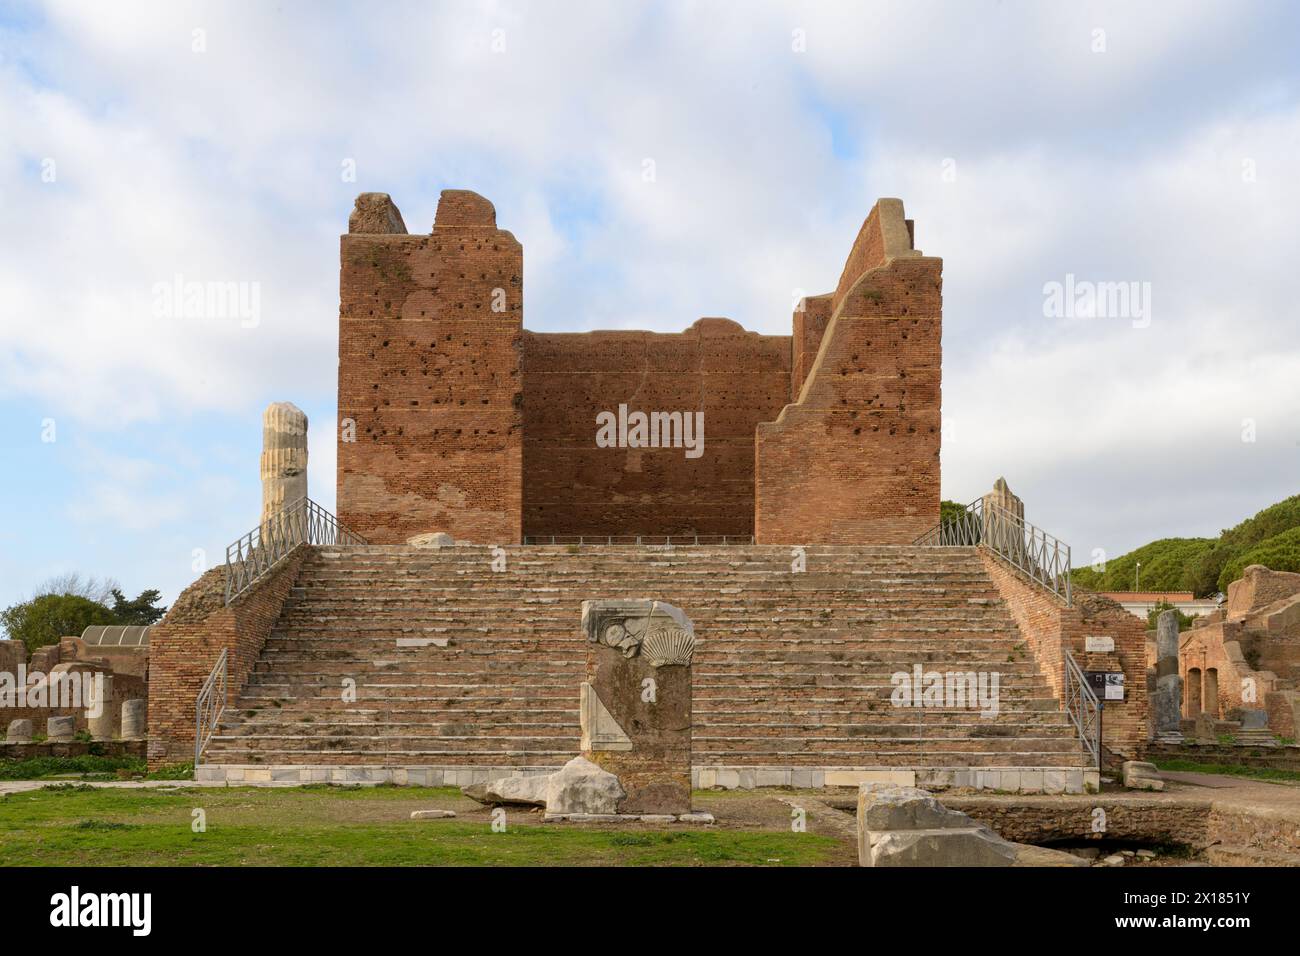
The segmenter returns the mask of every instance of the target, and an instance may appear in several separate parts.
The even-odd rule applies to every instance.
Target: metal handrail
[[[280,509],[226,548],[225,603],[230,603],[269,572],[299,545],[366,544],[366,539],[341,525],[335,516],[307,497],[302,497]]]
[[[982,545],[1039,584],[1063,599],[1067,605],[1072,604],[1071,551],[1069,545],[1000,506],[978,499],[969,505],[961,516],[939,524],[915,540],[914,544],[922,546],[965,546]]]
[[[1095,767],[1101,769],[1102,728],[1101,723],[1101,703],[1087,681],[1086,677],[1071,654],[1065,651],[1065,681],[1064,704]]]
[[[202,753],[213,736],[225,708],[227,695],[228,649],[223,648],[212,670],[205,681],[196,699],[196,731],[194,765],[198,767]]]

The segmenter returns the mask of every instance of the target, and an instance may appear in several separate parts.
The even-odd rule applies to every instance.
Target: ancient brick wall
[[[224,602],[224,567],[212,568],[181,594],[166,615],[150,632],[150,678],[148,692],[148,756],[151,769],[167,763],[192,761],[195,741],[195,703],[203,684],[214,667],[222,649],[228,650],[227,702],[235,702],[277,619],[309,549],[303,545],[291,553],[278,567],[227,606]]]
[[[374,543],[399,543],[420,532],[443,531],[476,543],[518,543],[521,532],[521,429],[522,247],[509,232],[497,229],[492,204],[471,192],[444,190],[431,235],[408,235],[388,197],[365,193],[341,242],[339,362],[339,418],[337,509],[341,522]]]
[[[835,292],[806,299],[791,336],[757,336],[726,320],[702,320],[684,333],[607,332],[572,335],[525,333],[522,327],[522,249],[510,233],[497,229],[492,205],[472,192],[445,191],[430,236],[408,236],[399,212],[384,194],[362,194],[341,243],[337,512],[344,524],[376,543],[394,543],[434,530],[479,543],[518,543],[522,535],[753,534],[768,543],[908,543],[938,522],[939,485],[941,261],[916,252],[899,200],[880,200],[862,227]],[[597,448],[595,414],[621,406],[648,413],[705,412],[705,453],[697,459],[672,448]]]
[[[805,382],[818,354],[826,327],[830,320],[833,301],[832,295],[806,297],[793,315],[793,366],[791,376],[791,386],[790,403],[797,402]]]
[[[754,517],[754,442],[757,423],[774,418],[789,398],[791,337],[755,334],[726,319],[706,318],[679,334],[628,331],[561,334],[524,332],[523,351],[523,519],[525,535],[752,534]],[[617,414],[620,403],[630,411],[703,413],[704,439],[700,457],[689,457],[683,447],[598,447],[596,415],[603,410]]]
[[[831,315],[796,402],[785,407],[775,421],[758,426],[756,445],[756,535],[762,543],[909,543],[938,522],[940,486],[939,481],[941,346],[941,259],[925,257],[912,248],[911,233],[898,200],[880,200],[873,209],[855,243],[830,306]],[[815,337],[815,317],[810,328],[807,318],[795,345]]]
[[[1064,700],[1066,651],[1070,652],[1082,670],[1121,671],[1125,674],[1125,700],[1104,703],[1103,745],[1114,754],[1133,756],[1144,752],[1149,736],[1145,624],[1112,600],[1086,592],[1075,593],[1075,602],[1071,607],[982,548],[980,552],[983,563],[1058,700]],[[1086,636],[1112,637],[1115,651],[1106,653],[1086,652]]]

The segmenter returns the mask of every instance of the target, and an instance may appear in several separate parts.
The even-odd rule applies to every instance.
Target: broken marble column
[[[581,750],[586,759],[616,776],[626,795],[618,804],[619,814],[687,814],[691,809],[692,660],[696,644],[692,622],[679,608],[653,600],[601,600],[582,603],[582,628],[587,637],[587,678],[580,688]]]
[[[88,695],[86,715],[87,719],[87,729],[93,739],[101,741],[113,739],[114,713],[111,705],[113,682],[113,674],[102,673],[97,676],[100,680],[86,679],[82,685],[88,688]]]
[[[1177,610],[1171,609],[1162,612],[1157,619],[1156,654],[1155,733],[1156,741],[1164,743],[1182,743],[1184,739],[1181,729],[1181,714],[1183,694],[1183,681],[1179,671],[1179,635]]]
[[[270,518],[287,505],[307,496],[307,462],[308,456],[307,437],[308,421],[306,415],[292,403],[278,402],[268,406],[263,416],[263,448],[260,461],[260,470],[263,492],[262,517],[262,533],[264,538],[275,531],[268,523]]]
[[[57,716],[47,718],[47,741],[52,742],[62,742],[71,741],[75,735],[75,718],[71,716]]]
[[[121,738],[125,740],[140,739],[146,737],[147,701],[143,698],[125,701],[122,706],[121,717]]]
[[[981,497],[984,542],[1019,564],[1023,561],[1021,553],[1024,547],[1024,505],[1022,499],[1012,493],[1004,477],[998,477],[991,492]],[[1029,568],[1029,563],[1025,560],[1024,565]]]
[[[983,507],[987,510],[990,505],[1000,510],[1008,516],[1023,523],[1024,517],[1024,507],[1023,500],[1014,494],[1010,489],[1004,477],[1000,477],[994,483],[993,490],[982,497]]]

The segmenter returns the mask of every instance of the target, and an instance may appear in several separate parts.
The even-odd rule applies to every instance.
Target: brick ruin
[[[938,522],[939,511],[941,260],[920,254],[900,200],[881,199],[863,223],[834,292],[804,299],[794,314],[792,336],[761,335],[725,318],[702,318],[680,333],[629,331],[541,333],[523,329],[523,248],[511,233],[498,228],[492,203],[470,191],[444,190],[430,235],[408,235],[400,212],[385,194],[361,195],[341,242],[337,512],[342,522],[374,543],[401,543],[418,534],[442,531],[469,542],[506,544],[553,535],[754,535],[759,543],[908,543]],[[627,412],[704,414],[704,454],[689,456],[679,447],[598,447],[597,415]]]
[[[431,234],[412,236],[388,195],[362,194],[341,240],[337,508],[340,524],[366,538],[297,548],[231,598],[220,568],[190,586],[152,633],[148,758],[154,768],[205,749],[201,780],[471,784],[565,768],[616,775],[626,812],[684,814],[692,786],[844,786],[869,781],[1051,793],[1095,789],[1098,777],[1063,706],[1068,653],[1089,670],[1128,675],[1126,698],[1107,707],[1103,742],[1110,754],[1138,754],[1148,742],[1143,623],[1107,600],[1070,602],[975,543],[913,543],[939,522],[941,260],[920,254],[899,200],[880,199],[858,233],[834,291],[801,300],[790,336],[757,334],[726,318],[700,318],[682,332],[537,333],[523,329],[522,248],[481,195],[443,191]],[[575,635],[574,609],[589,603],[647,599],[676,606],[707,634],[689,680],[677,661],[664,669],[662,726],[621,693],[641,686],[645,662],[604,670]],[[1006,706],[971,715],[957,698],[926,718],[891,692],[923,662],[946,662],[937,677],[998,676]],[[225,714],[200,738],[194,701],[225,650],[229,678]],[[263,478],[297,479],[301,461],[263,461]],[[683,548],[644,548],[666,535],[703,538]],[[1003,481],[988,500],[1024,514]],[[335,688],[342,675],[356,681],[358,701],[341,700]],[[599,547],[550,547],[580,534]]]
[[[1245,568],[1242,577],[1230,584],[1224,607],[1194,620],[1193,627],[1180,635],[1179,665],[1184,687],[1183,717],[1191,722],[1203,714],[1212,721],[1241,719],[1245,710],[1264,710],[1269,730],[1280,736],[1294,740],[1300,730],[1300,574],[1274,571],[1258,564]]]

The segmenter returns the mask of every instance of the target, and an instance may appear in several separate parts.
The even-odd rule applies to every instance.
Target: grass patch
[[[50,756],[21,759],[0,759],[0,780],[35,780],[70,774],[108,774],[114,778],[125,775],[143,775],[147,770],[144,758],[128,756],[111,757],[88,754],[74,757],[58,757]]]
[[[1215,763],[1208,763],[1179,758],[1154,761],[1159,770],[1175,772],[1190,772],[1232,776],[1274,782],[1300,782],[1300,771],[1274,768],[1254,767]]]
[[[521,811],[508,813],[506,832],[494,833],[485,812],[450,788],[219,788],[173,787],[141,789],[95,788],[77,784],[59,784],[36,791],[8,794],[0,803],[0,858],[8,865],[294,865],[511,865],[515,866],[638,865],[694,866],[705,865],[817,865],[831,860],[838,846],[830,837],[786,831],[698,829],[634,830],[568,825],[541,825],[536,815]],[[479,817],[430,822],[409,821],[410,811],[441,804]],[[192,832],[193,810],[203,808],[207,831]]]

